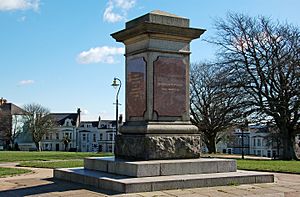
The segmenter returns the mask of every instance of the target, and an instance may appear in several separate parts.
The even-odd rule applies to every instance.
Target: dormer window
[[[66,119],[65,122],[64,126],[65,125],[67,127],[72,126],[72,123],[70,119]]]

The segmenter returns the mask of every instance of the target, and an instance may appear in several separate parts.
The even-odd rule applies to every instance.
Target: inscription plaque
[[[154,63],[154,109],[158,114],[160,116],[181,116],[187,111],[186,106],[186,81],[187,75],[186,70],[186,66],[182,58],[166,57],[159,57]]]
[[[126,95],[126,115],[128,118],[133,117],[142,117],[146,109],[146,63],[142,57],[141,58],[137,58],[133,59],[127,61],[127,74]]]

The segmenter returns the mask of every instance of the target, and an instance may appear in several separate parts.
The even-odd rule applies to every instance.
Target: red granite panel
[[[184,63],[182,58],[163,57],[159,57],[157,61],[154,62],[154,109],[158,114],[160,116],[181,116],[187,111],[186,106],[186,83],[187,75],[186,66]]]
[[[142,117],[144,113],[146,110],[146,63],[143,58],[135,58],[137,59],[132,59],[127,61],[127,73],[126,94],[126,115],[128,118],[133,117]]]

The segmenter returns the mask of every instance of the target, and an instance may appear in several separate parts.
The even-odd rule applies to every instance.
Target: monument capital
[[[165,39],[181,40],[189,42],[194,39],[199,38],[205,31],[204,29],[190,28],[189,25],[189,19],[182,17],[177,16],[166,12],[156,10],[142,16],[132,20],[126,23],[126,27],[125,29],[112,34],[111,35],[116,41],[126,43],[130,43],[131,39],[145,35]]]

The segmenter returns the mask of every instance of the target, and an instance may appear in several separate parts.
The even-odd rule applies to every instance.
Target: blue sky
[[[30,103],[38,103],[48,108],[53,112],[75,112],[78,107],[83,111],[83,120],[96,120],[99,115],[104,119],[113,119],[115,110],[114,101],[116,91],[110,86],[114,77],[120,78],[124,82],[124,46],[114,41],[110,34],[124,28],[125,22],[154,10],[161,10],[189,18],[192,27],[208,29],[206,33],[199,39],[192,42],[191,47],[192,53],[190,62],[198,62],[214,58],[214,47],[202,40],[214,36],[213,23],[217,17],[224,18],[227,12],[231,11],[256,16],[261,15],[270,17],[275,20],[286,21],[300,27],[300,0],[211,0],[207,1],[191,0],[84,0],[0,0],[0,96],[11,102],[21,106]],[[121,107],[120,112],[124,114],[124,100],[125,90],[123,85],[120,94]]]

